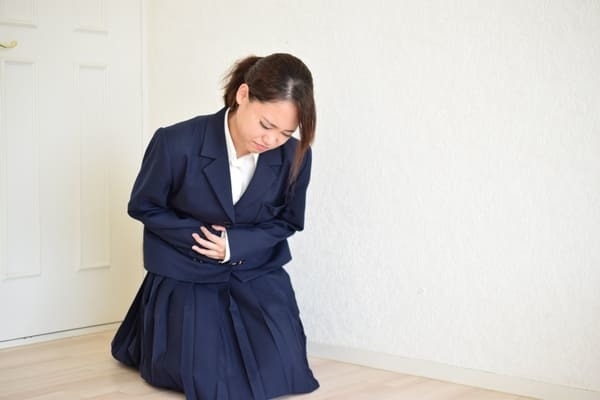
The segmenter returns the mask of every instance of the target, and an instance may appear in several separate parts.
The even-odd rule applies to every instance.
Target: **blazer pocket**
[[[281,205],[274,205],[266,203],[263,205],[263,209],[260,216],[266,219],[269,219],[273,217],[277,217],[284,210],[285,206],[285,204]]]

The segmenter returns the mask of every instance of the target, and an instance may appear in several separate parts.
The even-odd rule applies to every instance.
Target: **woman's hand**
[[[202,238],[199,234],[193,232],[192,237],[201,246],[195,245],[191,249],[203,255],[216,260],[224,260],[226,250],[225,248],[226,244],[225,239],[210,232],[206,227],[202,226],[200,228],[206,239]],[[213,229],[222,232],[226,230],[225,227],[217,225],[212,225]]]

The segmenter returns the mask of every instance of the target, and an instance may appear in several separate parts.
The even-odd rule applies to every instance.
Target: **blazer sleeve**
[[[145,152],[140,171],[135,181],[128,205],[128,214],[133,218],[142,222],[144,227],[186,255],[191,255],[193,242],[192,232],[198,232],[202,222],[192,217],[179,215],[168,207],[168,199],[173,180],[173,173],[166,141],[164,128],[159,128],[153,136]]]
[[[304,227],[305,204],[307,188],[310,180],[312,157],[312,152],[309,146],[293,190],[287,194],[285,205],[280,208],[276,207],[271,208],[272,218],[258,224],[247,227],[234,227],[227,230],[227,234],[230,247],[230,260],[244,260],[254,255],[268,251],[281,241],[285,240],[297,231],[302,231]]]

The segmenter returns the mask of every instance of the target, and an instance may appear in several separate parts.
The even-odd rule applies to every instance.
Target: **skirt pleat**
[[[289,394],[308,393],[318,388],[319,384],[312,374],[306,355],[306,340],[292,286],[287,272],[282,268],[243,283],[232,277],[229,282],[213,283],[196,283],[179,281],[148,272],[134,300],[112,342],[112,354],[118,360],[127,365],[138,369],[145,380],[155,386],[184,392],[187,400],[264,400]]]

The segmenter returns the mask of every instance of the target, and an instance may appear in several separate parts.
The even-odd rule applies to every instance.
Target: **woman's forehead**
[[[296,105],[292,101],[286,100],[278,100],[280,101],[264,102],[256,101],[252,103],[255,113],[261,118],[266,119],[267,122],[281,130],[293,131],[297,128],[298,122],[298,115]]]

